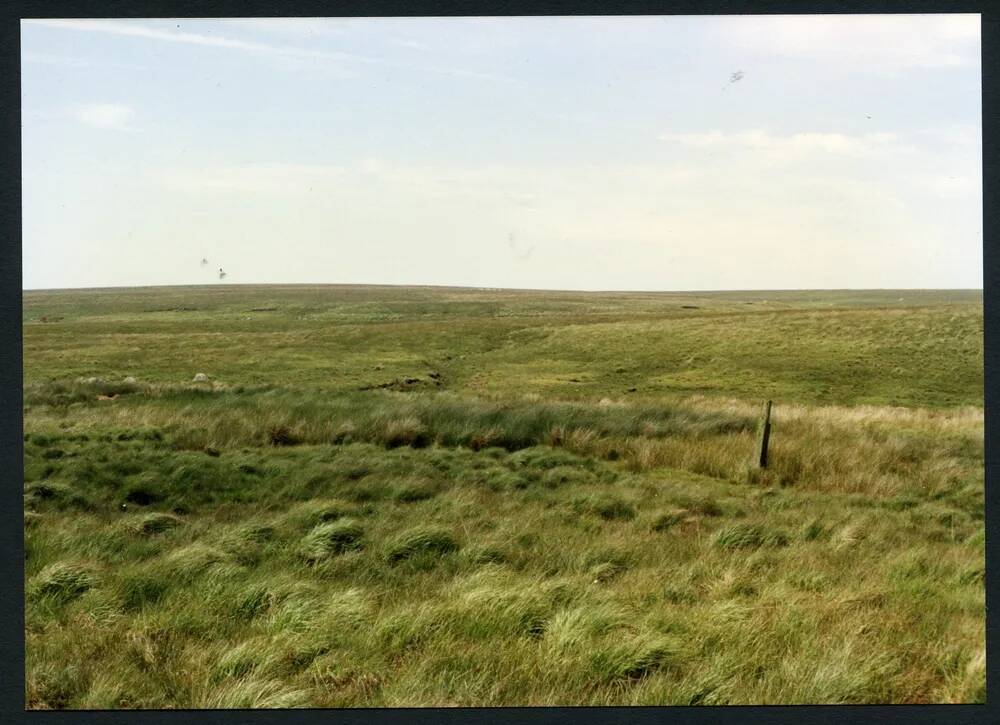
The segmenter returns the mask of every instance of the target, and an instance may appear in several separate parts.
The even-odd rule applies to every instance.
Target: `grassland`
[[[985,699],[982,311],[981,292],[569,293],[421,288],[270,286],[31,292],[24,294],[26,697],[30,708],[977,702]],[[770,468],[749,471],[760,400],[775,399]]]

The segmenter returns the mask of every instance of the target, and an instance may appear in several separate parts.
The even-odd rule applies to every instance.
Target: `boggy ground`
[[[917,702],[971,702],[985,699],[982,354],[982,306],[979,292],[609,294],[354,287],[222,287],[25,293],[25,475],[26,697],[30,708],[84,708]],[[768,471],[748,471],[761,398],[776,400]]]

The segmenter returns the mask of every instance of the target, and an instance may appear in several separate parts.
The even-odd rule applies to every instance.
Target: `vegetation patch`
[[[761,524],[739,524],[719,530],[713,538],[714,546],[725,549],[734,549],[757,548],[766,546],[779,547],[788,545],[789,537],[781,531],[771,529]]]
[[[560,293],[384,287],[234,287],[24,292],[24,550],[25,700],[29,709],[186,709],[206,707],[358,707],[985,702],[985,551],[981,292]],[[763,397],[774,400],[769,467],[748,478]],[[358,386],[419,378],[419,383],[361,391]]]
[[[337,521],[322,523],[316,526],[302,538],[299,548],[300,556],[310,563],[314,563],[349,550],[361,548],[364,530],[357,521],[349,519],[344,519]]]
[[[575,498],[572,502],[572,509],[578,513],[594,515],[606,520],[632,520],[636,514],[635,508],[619,496],[607,493],[603,493]]]
[[[57,562],[45,568],[33,579],[29,588],[29,594],[38,597],[48,597],[63,602],[69,601],[80,596],[91,588],[94,583],[94,577],[90,570],[86,567],[76,564],[64,562]]]
[[[404,532],[388,544],[386,552],[386,557],[389,562],[393,563],[422,554],[442,555],[456,551],[461,547],[458,542],[450,531],[437,527],[417,527]]]
[[[134,533],[141,535],[151,535],[158,534],[181,525],[183,520],[175,515],[163,513],[149,513],[130,521],[127,528]]]

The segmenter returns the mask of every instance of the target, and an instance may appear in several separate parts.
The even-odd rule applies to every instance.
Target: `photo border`
[[[990,615],[988,603],[1000,601],[997,591],[1000,575],[998,473],[1000,442],[1000,414],[991,413],[1000,403],[997,366],[1000,361],[1000,268],[996,240],[1000,202],[1000,168],[996,130],[999,108],[997,93],[999,15],[987,2],[861,2],[682,0],[620,0],[616,1],[512,0],[491,3],[480,0],[378,0],[339,2],[312,0],[211,0],[207,2],[136,0],[126,3],[110,0],[7,1],[0,10],[0,124],[4,140],[0,169],[5,183],[0,188],[0,463],[0,635],[0,722],[167,723],[202,721],[216,723],[503,723],[526,722],[567,723],[824,723],[843,722],[916,723],[1000,723],[1000,690],[994,658],[1000,650],[996,613]],[[984,363],[987,649],[987,705],[881,705],[677,706],[492,708],[411,708],[283,710],[210,710],[24,711],[23,450],[23,378],[21,297],[20,18],[154,18],[434,16],[655,15],[776,14],[857,13],[982,13],[982,88]]]

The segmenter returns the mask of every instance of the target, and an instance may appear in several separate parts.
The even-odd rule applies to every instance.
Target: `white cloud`
[[[113,62],[105,60],[100,61],[79,57],[37,52],[23,52],[21,58],[22,63],[59,66],[69,68],[81,68],[108,67],[144,70],[146,66],[130,63]]]
[[[153,40],[235,50],[271,56],[290,58],[309,59],[343,63],[349,61],[372,62],[367,57],[350,54],[316,50],[292,46],[277,45],[237,39],[220,35],[187,32],[180,30],[180,24],[169,30],[152,27],[132,22],[116,20],[86,20],[38,20],[26,21],[33,25],[79,31],[136,37]]]
[[[836,63],[840,67],[863,67],[870,72],[893,72],[910,68],[952,67],[972,65],[979,62],[980,16],[975,14],[897,15],[835,15],[744,16],[720,18],[717,30],[723,43],[748,51],[805,60],[822,60]]]
[[[774,135],[762,130],[749,130],[729,133],[714,130],[706,132],[666,132],[659,135],[659,140],[687,147],[702,148],[723,148],[731,150],[747,150],[766,153],[776,160],[792,160],[821,155],[835,155],[853,157],[868,157],[913,150],[910,146],[899,144],[894,134],[878,133],[859,135],[819,132],[803,132],[787,135]]]
[[[80,106],[74,109],[73,113],[76,119],[83,123],[100,128],[122,130],[128,130],[130,122],[135,114],[132,108],[124,104],[108,103],[95,103]]]
[[[366,64],[488,81],[512,82],[512,78],[502,75],[449,67],[421,66],[353,53],[306,48],[296,45],[278,45],[245,40],[215,34],[186,32],[179,29],[180,23],[171,29],[162,29],[123,20],[32,20],[23,22],[38,26],[143,38],[154,40],[219,48],[253,53],[278,59],[295,59],[321,62],[325,70],[336,72],[343,77],[354,75],[343,66],[352,63]]]
[[[191,168],[181,168],[168,171],[161,176],[161,182],[170,190],[199,193],[212,191],[223,192],[259,192],[297,194],[316,188],[328,188],[331,184],[343,181],[345,177],[344,169],[338,166],[318,164],[264,163],[247,163]]]

